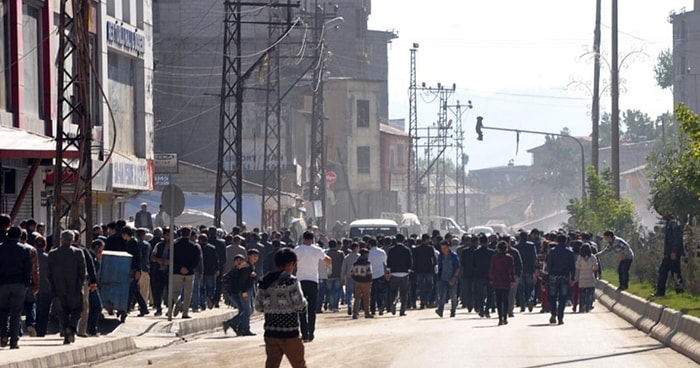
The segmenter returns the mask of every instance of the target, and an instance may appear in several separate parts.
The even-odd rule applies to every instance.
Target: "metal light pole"
[[[478,136],[478,140],[483,140],[483,135],[482,130],[508,131],[508,132],[525,133],[542,135],[549,136],[554,136],[570,138],[576,142],[580,148],[581,160],[581,199],[585,198],[585,155],[583,145],[581,141],[573,136],[556,133],[515,129],[495,127],[487,127],[483,125],[483,118],[478,116],[477,121],[476,129]]]

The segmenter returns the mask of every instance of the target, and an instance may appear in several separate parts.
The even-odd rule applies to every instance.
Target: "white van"
[[[362,219],[360,220],[356,220],[350,223],[349,228],[349,238],[361,238],[366,235],[376,236],[380,234],[386,236],[395,236],[398,232],[398,225],[395,221],[386,219]]]

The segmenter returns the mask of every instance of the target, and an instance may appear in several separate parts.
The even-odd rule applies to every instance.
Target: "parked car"
[[[487,236],[489,236],[495,233],[493,228],[489,226],[475,226],[470,228],[469,227],[468,233],[477,235],[475,234],[483,233]]]
[[[359,220],[356,220],[350,223],[349,228],[349,238],[361,238],[365,235],[370,235],[375,236],[381,234],[387,236],[395,236],[398,231],[398,225],[394,220],[380,219],[363,219]]]

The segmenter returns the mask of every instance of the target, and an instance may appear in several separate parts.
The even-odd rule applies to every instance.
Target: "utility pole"
[[[312,88],[312,105],[309,178],[309,197],[311,201],[320,201],[321,213],[320,219],[317,225],[324,232],[327,215],[326,210],[326,152],[324,127],[325,123],[324,102],[324,89],[325,67],[327,55],[325,36],[326,28],[333,19],[343,20],[337,17],[337,13],[327,13],[325,6],[321,6],[317,0],[315,1],[314,24],[315,65],[313,69]]]
[[[83,232],[92,228],[92,168],[91,143],[92,126],[90,118],[90,81],[93,76],[89,48],[89,34],[90,4],[88,0],[60,0],[60,12],[58,62],[58,89],[57,120],[55,136],[56,140],[56,160],[54,170],[54,185],[53,244],[58,247],[61,229],[67,228],[79,230]],[[67,180],[73,180],[72,193],[63,187]],[[77,166],[73,152],[78,151]],[[87,236],[83,236],[83,241],[88,241]],[[66,8],[71,4],[71,9]]]
[[[592,121],[592,135],[591,160],[597,174],[599,171],[599,130],[600,108],[600,65],[601,57],[600,53],[601,39],[601,4],[602,0],[596,0],[596,12],[594,36],[594,44],[593,48],[594,56],[594,71],[592,100],[592,111],[591,115]]]
[[[618,0],[612,0],[612,37],[611,88],[612,106],[611,111],[612,117],[611,126],[611,167],[613,178],[613,185],[616,199],[620,200],[620,148],[619,141],[620,137],[619,126],[619,87],[618,34]]]
[[[463,160],[464,152],[464,134],[462,120],[462,108],[458,100],[456,104],[455,123],[455,144],[456,148],[455,153],[455,169],[456,174],[455,181],[456,184],[455,189],[455,220],[459,223],[461,218],[460,213],[461,208],[464,203],[463,197],[464,191],[464,164]],[[466,213],[466,207],[463,212]],[[465,224],[464,220],[461,224]]]
[[[224,0],[224,6],[224,32],[220,114],[217,171],[214,216],[214,222],[216,226],[221,226],[222,215],[227,211],[232,211],[236,218],[236,225],[241,226],[243,222],[243,174],[242,165],[243,148],[242,143],[243,121],[244,84],[251,74],[255,70],[269,58],[268,53],[264,53],[244,71],[242,63],[242,25],[246,23],[271,26],[271,22],[243,21],[242,16],[242,10],[244,6],[262,8],[266,6],[274,8],[287,6],[279,3],[247,2],[240,0]],[[287,33],[286,31],[270,44],[268,52],[274,50]]]
[[[280,83],[280,52],[278,46],[267,52],[265,63],[266,94],[265,127],[262,187],[262,216],[261,223],[263,227],[280,228],[282,223],[281,198],[282,187],[281,158],[281,115],[282,99]],[[268,24],[268,42],[271,46],[276,40],[282,38],[285,28],[280,24],[283,20],[288,27],[292,25],[292,7],[291,0],[287,0],[286,9],[286,17],[281,16],[274,8],[269,9]],[[279,1],[276,0],[270,4],[278,5]]]
[[[410,75],[409,98],[409,154],[407,174],[407,212],[418,213],[418,194],[417,187],[418,183],[413,180],[417,177],[418,161],[418,154],[417,150],[418,140],[417,100],[416,64],[416,55],[419,45],[418,43],[413,43],[413,47],[410,50]]]

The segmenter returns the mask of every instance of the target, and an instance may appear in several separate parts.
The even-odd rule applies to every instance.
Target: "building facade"
[[[684,103],[696,112],[700,111],[700,105],[698,85],[698,77],[700,77],[700,60],[697,56],[700,52],[700,0],[695,0],[694,5],[694,10],[688,11],[681,9],[680,11],[671,13],[668,20],[672,23],[673,29],[673,58],[674,78],[673,85],[674,105],[680,103]]]
[[[153,188],[153,124],[151,68],[153,64],[150,2],[141,0],[110,0],[105,2],[89,1],[90,10],[88,46],[92,63],[90,113],[92,139],[94,218],[96,222],[104,222],[123,216],[121,203],[139,192]],[[59,1],[34,0],[14,1],[0,1],[2,50],[0,59],[4,72],[0,76],[0,167],[0,212],[10,213],[16,221],[31,217],[50,224],[52,215],[51,196],[53,189],[53,169],[56,147],[53,137],[56,131],[58,90],[57,85],[58,36],[56,30],[61,19]],[[63,127],[69,131],[75,128],[68,124]],[[66,67],[73,65],[69,59]]]

